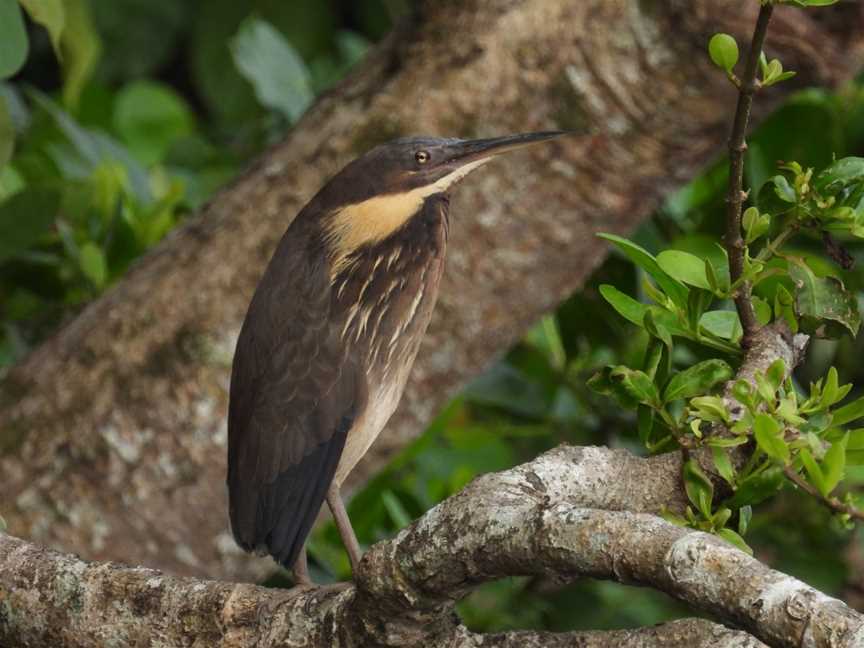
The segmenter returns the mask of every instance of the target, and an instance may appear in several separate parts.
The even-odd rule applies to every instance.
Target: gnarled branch
[[[166,576],[154,570],[88,563],[0,534],[0,642],[21,645],[83,646],[110,639],[128,646],[157,637],[166,642],[199,641],[215,646],[292,645],[302,639],[305,646],[489,646],[460,625],[453,612],[454,604],[481,583],[514,575],[552,575],[565,581],[587,576],[653,586],[775,647],[853,648],[864,642],[864,616],[797,580],[773,570],[716,537],[680,528],[650,514],[585,507],[585,503],[619,505],[614,496],[605,502],[599,484],[621,475],[598,468],[598,456],[621,456],[610,451],[562,446],[514,469],[483,476],[421,517],[391,540],[374,545],[363,558],[353,584],[340,588],[283,591],[247,585]],[[757,645],[748,635],[724,633],[710,623],[687,622],[631,632],[628,640],[641,645],[703,645],[716,633],[731,646]],[[597,633],[558,636],[550,633],[497,634],[492,645],[556,646],[581,638],[614,646],[610,636]],[[594,481],[582,478],[590,465]]]

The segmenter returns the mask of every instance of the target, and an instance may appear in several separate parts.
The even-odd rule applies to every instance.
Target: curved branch
[[[151,637],[200,638],[214,645],[246,646],[265,637],[271,646],[303,639],[311,646],[480,645],[453,615],[455,603],[482,582],[517,575],[548,575],[567,580],[588,576],[651,586],[754,635],[771,646],[798,648],[803,636],[810,647],[852,648],[864,640],[864,617],[797,580],[773,570],[715,537],[677,527],[655,516],[626,510],[610,511],[585,507],[602,505],[644,507],[652,500],[639,494],[651,485],[612,481],[622,476],[610,460],[623,455],[600,449],[562,446],[514,469],[482,476],[391,539],[373,546],[363,558],[354,584],[341,588],[280,591],[249,585],[170,577],[153,570],[108,564],[91,564],[0,534],[0,642],[47,643],[56,646],[80,646],[109,636],[126,645]],[[561,645],[561,637],[533,633],[534,646]],[[512,645],[518,635],[498,635],[498,645]],[[625,502],[618,497],[628,485],[635,497]]]

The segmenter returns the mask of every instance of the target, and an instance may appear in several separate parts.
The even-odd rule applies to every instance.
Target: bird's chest
[[[344,300],[339,306],[344,315],[341,331],[344,343],[363,368],[367,376],[368,392],[367,404],[350,431],[336,477],[339,484],[368,448],[386,424],[399,402],[416,355],[432,314],[443,269],[447,230],[446,219],[420,234],[407,232],[403,238],[396,237],[358,260],[346,280],[335,284],[336,298]]]

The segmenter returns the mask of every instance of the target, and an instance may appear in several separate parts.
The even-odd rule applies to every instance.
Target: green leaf
[[[240,72],[254,87],[256,96],[262,105],[281,112],[292,124],[302,115],[311,103],[314,97],[310,84],[309,72],[303,60],[279,30],[266,21],[252,17],[244,21],[230,45],[235,64]]]
[[[65,10],[62,0],[20,0],[21,4],[28,13],[33,21],[43,26],[48,32],[52,46],[57,56],[61,58],[61,38],[65,25]]]
[[[686,309],[687,305],[688,291],[687,287],[666,273],[660,266],[654,256],[640,246],[624,238],[612,234],[598,233],[599,237],[612,243],[633,262],[640,267],[654,279],[667,296],[681,309]]]
[[[82,271],[87,278],[98,288],[102,288],[105,284],[107,277],[107,266],[104,252],[94,243],[89,241],[80,247],[79,265]]]
[[[713,448],[725,448],[736,447],[740,445],[746,444],[749,440],[747,436],[722,437],[718,436],[714,436],[707,439],[707,444]]]
[[[764,375],[766,381],[769,386],[771,395],[775,394],[783,383],[786,376],[786,369],[784,360],[782,358],[778,358],[769,366]]]
[[[743,330],[737,312],[730,310],[707,311],[700,320],[699,324],[701,329],[720,338],[735,341],[739,340],[743,334]]]
[[[712,446],[712,454],[715,466],[719,475],[728,483],[734,486],[735,478],[735,471],[726,449],[721,447]]]
[[[64,0],[65,14],[65,25],[60,40],[62,56],[64,81],[63,90],[63,102],[69,108],[76,107],[83,89],[95,68],[101,52],[101,44],[93,22],[87,0]]]
[[[770,180],[773,185],[776,196],[786,203],[793,203],[797,202],[797,197],[794,188],[789,183],[786,177],[781,175],[776,175]]]
[[[707,393],[712,388],[719,383],[728,380],[733,374],[731,367],[725,361],[718,359],[711,359],[696,364],[673,376],[667,385],[664,392],[663,401],[668,402],[684,398],[689,398]]]
[[[644,320],[648,307],[645,305],[619,290],[614,286],[607,284],[601,284],[599,290],[604,299],[624,318],[640,327],[644,326]]]
[[[816,462],[807,448],[802,448],[798,453],[809,479],[810,483],[823,495],[827,494],[825,477],[823,471]]]
[[[817,277],[802,259],[789,264],[790,275],[796,287],[796,301],[798,315],[811,323],[811,329],[815,329],[823,321],[839,323],[855,337],[861,324],[861,320],[856,295],[846,290],[842,282],[834,277]]]
[[[656,259],[659,266],[670,276],[686,284],[707,290],[713,290],[707,278],[705,267],[705,260],[690,253],[678,250],[667,250],[660,253]]]
[[[722,33],[717,33],[710,39],[708,48],[710,57],[714,64],[727,72],[731,72],[737,63],[739,58],[739,51],[737,43],[733,37],[728,34]]]
[[[701,396],[690,399],[690,407],[696,410],[698,414],[701,418],[710,422],[720,422],[729,423],[731,419],[722,397],[716,396]]]
[[[745,231],[745,238],[748,245],[764,235],[770,229],[771,218],[769,214],[760,214],[758,207],[751,207],[744,211],[742,219],[743,227]]]
[[[704,518],[709,519],[712,517],[713,484],[694,459],[690,459],[683,464],[683,478],[687,495],[692,504],[701,512]]]
[[[771,307],[766,301],[758,297],[754,296],[753,299],[753,303],[759,324],[764,326],[770,322],[773,314]]]
[[[747,530],[749,527],[752,516],[752,507],[748,505],[740,508],[738,512],[739,516],[738,527],[738,533],[742,536],[746,535]]]
[[[637,415],[638,433],[640,440],[644,445],[648,445],[651,441],[655,417],[655,410],[644,404],[640,404],[637,408]]]
[[[614,368],[609,377],[613,382],[617,382],[628,394],[638,402],[655,407],[659,407],[660,403],[659,393],[657,387],[649,376],[641,371],[628,368],[623,366]]]
[[[780,490],[784,482],[783,469],[775,465],[751,475],[739,481],[737,489],[733,497],[730,498],[723,504],[733,509],[748,505],[754,505],[770,497]]]
[[[847,451],[853,451],[864,450],[864,428],[859,428],[848,431],[849,437],[847,441]]]
[[[788,463],[790,456],[790,451],[785,439],[781,438],[782,429],[779,423],[769,415],[764,413],[758,413],[755,418],[754,425],[754,434],[758,446],[767,456],[784,464]]]
[[[824,485],[827,490],[822,494],[827,497],[843,479],[845,470],[847,446],[850,436],[848,432],[838,440],[834,441],[828,451],[826,452],[823,464],[825,480]]]
[[[0,0],[0,79],[8,78],[17,73],[27,59],[29,44],[21,10],[17,0]]]
[[[731,529],[727,528],[723,528],[717,531],[717,535],[743,552],[753,556],[753,551],[740,535]]]
[[[832,425],[837,426],[843,425],[864,417],[864,396],[847,404],[833,412],[832,421]]]
[[[173,142],[184,136],[191,134],[194,120],[192,113],[182,98],[168,86],[149,81],[138,81],[125,86],[116,96],[114,107],[114,126],[137,159],[143,164],[149,166],[162,161]]]
[[[61,199],[57,193],[43,189],[29,189],[17,193],[0,205],[0,261],[22,253],[38,242],[49,229],[55,220]]]
[[[834,195],[843,189],[853,184],[864,182],[864,158],[858,157],[846,157],[834,162],[817,175],[813,183],[818,192],[824,196]]]

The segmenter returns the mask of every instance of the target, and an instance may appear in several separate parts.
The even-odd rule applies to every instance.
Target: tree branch
[[[584,502],[603,503],[602,486],[620,475],[613,469],[594,473],[594,480],[585,480],[585,470],[602,450],[561,447],[517,468],[478,478],[459,493],[434,508],[391,540],[374,545],[364,556],[353,584],[341,589],[275,590],[247,585],[166,576],[154,570],[85,562],[0,534],[0,643],[79,647],[109,640],[129,646],[157,637],[169,643],[194,640],[216,646],[289,645],[302,639],[307,646],[488,646],[461,626],[453,614],[454,604],[481,583],[514,575],[551,575],[566,581],[588,576],[651,586],[751,633],[770,646],[799,648],[803,636],[810,647],[852,648],[864,640],[864,618],[844,604],[766,566],[714,536],[679,528],[651,514],[585,508]],[[640,629],[628,639],[638,645],[676,645],[669,637],[678,635],[679,645],[707,645],[705,634],[719,632],[715,626],[689,625],[673,630]],[[569,639],[545,633],[496,635],[494,645],[513,645],[529,637],[535,646],[556,646]],[[569,635],[570,639],[591,637],[600,645],[616,645],[608,635]],[[729,634],[726,645],[757,645],[745,636]]]
[[[761,7],[746,61],[744,73],[739,82],[739,96],[731,134],[729,141],[730,163],[729,190],[727,198],[727,229],[725,239],[729,259],[731,280],[734,285],[741,277],[744,271],[744,253],[745,243],[741,235],[742,206],[746,196],[743,190],[743,178],[747,128],[750,116],[756,85],[756,74],[759,57],[761,53],[774,7],[769,3]],[[743,327],[745,348],[750,344],[758,326],[751,296],[751,287],[749,282],[743,282],[735,294],[735,304]]]

